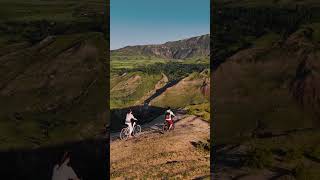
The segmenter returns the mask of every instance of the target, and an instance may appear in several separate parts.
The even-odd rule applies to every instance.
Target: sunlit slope
[[[176,123],[175,130],[171,132],[164,134],[157,131],[152,132],[148,132],[128,141],[116,140],[112,141],[110,146],[111,154],[111,164],[110,173],[111,179],[121,179],[124,177],[139,179],[169,178],[184,179],[202,178],[209,179],[209,174],[210,170],[208,142],[209,134],[209,124],[198,117],[192,116],[187,116]]]
[[[206,87],[204,86],[210,86],[209,77],[209,75],[207,71],[203,71],[205,72],[196,72],[191,74],[185,78],[184,78],[175,85],[171,87],[170,87],[164,92],[160,95],[152,100],[150,103],[152,106],[167,107],[169,106],[175,108],[180,108],[185,107],[188,105],[197,104],[201,104],[207,102],[208,102],[208,98],[206,98],[205,94],[202,89]]]

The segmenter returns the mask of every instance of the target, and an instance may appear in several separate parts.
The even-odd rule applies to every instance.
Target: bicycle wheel
[[[136,125],[134,129],[133,134],[135,136],[141,132],[141,126],[140,125]]]
[[[129,136],[129,129],[127,128],[123,128],[120,133],[120,139],[122,140],[126,140]]]
[[[167,131],[168,131],[169,127],[167,123],[164,123],[163,128],[162,129],[163,133]]]

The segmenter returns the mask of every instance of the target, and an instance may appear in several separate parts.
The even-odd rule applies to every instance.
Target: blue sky
[[[169,41],[177,40],[204,34],[208,34],[210,31],[210,0],[110,0],[110,41],[111,49],[117,49],[129,45],[157,44]]]

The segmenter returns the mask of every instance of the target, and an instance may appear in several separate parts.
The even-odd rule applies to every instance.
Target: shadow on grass
[[[209,142],[205,142],[199,141],[196,142],[194,141],[189,142],[196,148],[206,151],[210,151],[210,146]]]
[[[60,145],[35,149],[0,151],[0,168],[2,169],[0,173],[1,177],[7,177],[8,180],[12,179],[37,180],[51,180],[52,170],[55,165],[61,158],[63,154],[66,150],[71,152],[71,165],[79,177],[86,180],[107,179],[109,174],[109,144],[107,139],[96,139],[92,140],[87,140],[62,144]]]
[[[157,90],[156,91],[156,92],[143,102],[147,104],[148,104],[154,99],[159,96],[169,88],[179,83],[182,79],[182,78],[179,79],[171,81],[168,83],[163,87]]]
[[[216,149],[215,152],[215,158],[213,161],[211,158],[211,165],[215,168],[212,168],[212,170],[219,167],[227,167],[238,168],[242,167],[243,163],[243,161],[242,161],[246,156],[246,155],[238,153],[233,153],[229,152],[231,151],[239,146],[240,145],[233,145],[229,146],[225,145],[215,145],[217,146],[213,146],[212,149]]]

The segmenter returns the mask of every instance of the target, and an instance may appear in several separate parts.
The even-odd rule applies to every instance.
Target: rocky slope
[[[209,56],[210,52],[210,45],[209,47],[210,41],[210,37],[207,33],[207,35],[204,35],[187,39],[176,41],[168,42],[163,44],[157,45],[145,45],[133,46],[129,46],[113,51],[113,53],[132,54],[150,56],[154,56],[163,58],[168,59],[184,59],[193,57],[198,56],[205,56],[205,57]]]

